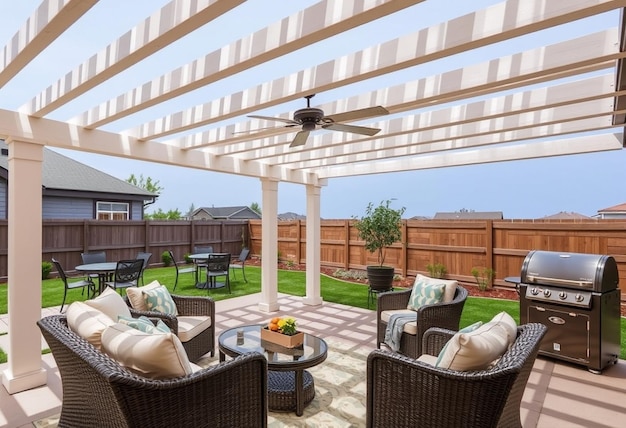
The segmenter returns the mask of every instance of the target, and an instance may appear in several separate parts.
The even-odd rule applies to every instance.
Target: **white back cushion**
[[[96,309],[82,302],[74,302],[67,307],[66,314],[68,327],[74,332],[86,340],[99,350],[101,349],[101,337],[102,333],[106,328],[115,322],[108,316]]]
[[[107,287],[99,296],[93,299],[85,301],[86,304],[100,311],[108,316],[115,322],[117,322],[118,316],[131,317],[130,311],[125,301],[114,289]]]

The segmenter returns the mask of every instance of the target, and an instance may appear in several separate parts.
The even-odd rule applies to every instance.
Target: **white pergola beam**
[[[484,95],[495,91],[508,90],[543,81],[560,78],[614,66],[615,59],[626,56],[626,53],[619,51],[618,37],[617,29],[611,29],[545,47],[530,50],[447,72],[364,94],[328,105],[320,106],[326,112],[345,111],[350,108],[361,108],[374,105],[382,105],[392,113],[399,113],[415,109],[459,100],[467,97]],[[206,147],[219,142],[218,152],[225,154],[234,153],[238,150],[247,150],[246,144],[238,145],[232,143],[256,140],[266,137],[294,132],[294,128],[274,128],[246,135],[245,130],[269,125],[268,121],[254,120],[241,124],[218,128],[183,137],[171,142],[182,147],[191,148]],[[293,113],[281,116],[286,118],[291,117]],[[259,154],[249,154],[256,159]],[[262,93],[261,86],[255,90]]]
[[[511,0],[469,14],[316,66],[201,105],[195,106],[144,124],[127,132],[141,139],[158,138],[213,123],[303,97],[312,93],[318,93],[346,85],[491,44],[591,15],[615,8],[625,1],[593,0],[574,0],[566,2],[559,0],[546,0],[537,7],[528,7],[529,3],[522,0]],[[500,68],[524,68],[523,64],[502,61]],[[363,100],[363,104],[351,108],[360,108],[372,105]],[[490,71],[485,77],[489,79],[495,78]],[[518,60],[534,60],[531,56]]]
[[[170,145],[151,141],[138,141],[135,137],[99,130],[89,130],[76,125],[44,118],[37,118],[20,113],[0,109],[0,138],[9,138],[26,142],[34,142],[50,146],[99,154],[157,163],[180,166],[259,178],[263,177],[286,182],[317,185],[316,175],[302,171],[291,171],[283,167],[276,167],[258,162],[239,160],[233,157],[216,156],[203,151],[188,152]]]
[[[70,121],[89,128],[96,128],[124,117],[258,65],[363,24],[420,2],[424,0],[355,0],[348,2],[341,0],[324,0],[316,4],[207,55],[144,84],[128,92],[88,110]],[[142,136],[142,139],[154,138]]]
[[[173,0],[120,37],[114,42],[93,56],[40,93],[23,106],[19,110],[38,117],[42,117],[91,89],[207,23],[243,3],[246,0],[199,0],[192,2],[185,0]]]
[[[0,89],[14,77],[34,58],[39,54],[95,4],[99,0],[44,0],[13,37],[10,42],[5,45],[0,56]]]
[[[367,164],[347,165],[340,168],[328,168],[328,170],[319,170],[320,177],[329,178],[381,173],[418,170],[489,163],[550,157],[606,151],[623,149],[623,134],[614,134],[610,133],[586,136],[560,140],[538,142],[508,146],[488,148],[482,147],[478,149],[464,151],[436,153],[417,157],[395,160],[379,161],[374,164]]]

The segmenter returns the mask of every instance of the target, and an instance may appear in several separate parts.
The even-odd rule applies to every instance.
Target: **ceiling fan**
[[[285,128],[301,126],[301,131],[298,132],[289,147],[301,146],[305,144],[310,132],[316,129],[327,129],[336,131],[353,133],[362,135],[373,136],[379,132],[380,128],[372,128],[341,123],[345,121],[353,121],[383,115],[389,114],[388,110],[381,106],[371,107],[325,116],[323,110],[310,107],[310,99],[316,94],[305,96],[307,103],[307,107],[296,111],[293,119],[287,119],[276,117],[253,115],[247,117],[286,123]]]

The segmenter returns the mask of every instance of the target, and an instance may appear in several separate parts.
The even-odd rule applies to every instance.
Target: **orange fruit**
[[[279,320],[280,322],[280,317],[275,317],[271,319],[270,323],[278,324]]]
[[[277,323],[273,323],[273,322],[269,324],[268,327],[271,331],[278,331],[279,328]]]

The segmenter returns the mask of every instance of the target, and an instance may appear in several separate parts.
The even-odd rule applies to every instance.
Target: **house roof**
[[[232,207],[201,207],[194,210],[191,216],[195,216],[199,212],[203,211],[210,215],[213,219],[230,219],[235,217],[238,218],[252,218],[259,219],[262,217],[248,206],[234,206]]]
[[[498,219],[503,219],[503,213],[498,211],[499,212],[484,212],[466,211],[461,212],[437,212],[433,218],[433,219],[438,220],[465,219],[474,219],[478,220],[491,219],[497,220]]]
[[[622,203],[617,205],[599,210],[598,209],[598,213],[611,212],[626,212],[626,203]]]
[[[267,16],[254,16],[254,31],[239,22],[250,17],[254,1],[173,1],[156,10],[150,1],[136,7],[147,8],[139,23],[121,35],[106,19],[118,21],[124,9],[112,12],[110,2],[42,0],[41,4],[6,43],[0,69],[0,87],[19,81],[23,92],[2,97],[21,107],[0,110],[0,137],[75,150],[307,185],[324,185],[332,178],[529,159],[623,149],[626,98],[625,33],[621,15],[624,0],[509,0],[472,9],[472,1],[426,14],[424,10],[444,3],[423,0],[341,2],[329,0],[297,5],[281,16],[281,8],[269,8]],[[325,119],[300,147],[289,147],[300,127],[294,116],[312,93],[311,107],[323,109]],[[73,49],[78,29],[98,24],[98,37],[110,43],[86,58],[80,49]],[[320,128],[342,130],[352,123],[381,130],[377,135],[321,131]],[[36,70],[48,68],[54,60],[67,67],[47,83]],[[173,49],[187,53],[194,60],[169,61]],[[206,42],[212,32],[221,34],[217,46]],[[59,121],[68,110],[74,117]],[[338,51],[324,46],[346,48]]]
[[[113,193],[151,197],[159,196],[148,191],[74,160],[44,147],[42,170],[42,184],[45,189],[107,193]],[[7,155],[0,155],[0,167],[8,171],[8,159]],[[6,149],[7,145],[0,139],[0,149]]]
[[[296,220],[306,220],[306,216],[304,215],[298,214],[294,212],[287,212],[279,214],[278,215],[278,219],[283,221]]]
[[[561,219],[565,220],[570,219],[591,219],[591,217],[579,213],[573,212],[569,212],[561,211],[561,212],[546,216],[542,217],[542,219]]]

